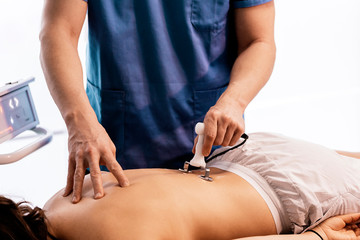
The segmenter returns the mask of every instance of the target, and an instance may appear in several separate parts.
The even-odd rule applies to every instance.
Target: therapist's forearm
[[[205,116],[204,121],[205,126],[204,135],[203,155],[208,156],[213,145],[232,146],[237,142],[245,130],[245,125],[243,115],[247,106],[269,79],[272,71],[275,59],[275,44],[271,41],[265,41],[255,38],[255,40],[251,41],[238,56],[234,64],[230,77],[230,81],[227,88],[217,101],[215,105],[211,107]]]
[[[41,45],[41,53],[40,57],[42,66],[49,90],[63,117],[68,127],[77,121],[81,121],[85,119],[90,120],[95,120],[96,118],[94,111],[91,107],[85,92],[83,82],[83,74],[80,60],[77,49],[77,40],[64,31],[58,30],[55,32],[50,30],[40,35]]]
[[[247,106],[263,87],[267,82],[271,75],[275,60],[276,50],[275,43],[270,40],[259,40],[254,41],[243,51],[239,54],[235,62],[231,73],[229,86],[222,96],[224,98],[228,97],[237,101],[240,108],[244,111]]]

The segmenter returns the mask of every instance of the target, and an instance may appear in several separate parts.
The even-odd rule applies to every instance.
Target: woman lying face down
[[[357,192],[360,179],[356,174],[360,169],[360,159],[343,156],[332,150],[313,144],[274,134],[256,133],[250,135],[247,143],[238,149],[233,150],[210,162],[211,175],[213,182],[204,181],[198,177],[203,172],[198,170],[186,174],[176,170],[162,169],[149,169],[127,170],[126,174],[132,184],[128,187],[120,188],[112,174],[103,173],[105,197],[98,200],[93,199],[91,180],[89,176],[84,179],[83,198],[78,204],[72,204],[70,196],[62,198],[62,189],[44,205],[45,217],[40,209],[31,210],[23,204],[17,205],[1,197],[0,206],[0,239],[50,239],[47,232],[59,239],[232,239],[236,238],[257,239],[321,239],[315,233],[306,231],[309,227],[314,229],[325,239],[359,239],[356,222],[360,218],[358,214],[328,219],[336,215],[360,212],[360,203]],[[303,233],[298,235],[276,235],[287,233]],[[272,235],[267,237],[253,238],[246,237]],[[17,235],[23,232],[27,235]],[[225,151],[220,148],[217,152]]]

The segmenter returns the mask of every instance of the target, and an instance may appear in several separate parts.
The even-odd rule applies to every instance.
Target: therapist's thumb
[[[207,121],[207,118],[205,118],[204,122],[205,126],[204,133],[204,141],[203,146],[202,153],[204,156],[208,156],[210,153],[213,145],[216,138],[217,130],[217,124],[212,121]]]

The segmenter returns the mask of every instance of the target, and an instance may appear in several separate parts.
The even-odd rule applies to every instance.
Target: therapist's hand
[[[205,124],[204,134],[203,155],[207,157],[210,153],[213,145],[230,146],[234,145],[239,140],[241,136],[244,132],[245,126],[243,116],[244,111],[234,99],[223,94],[214,106],[210,108],[206,115],[204,119],[204,126]],[[193,148],[193,152],[195,152],[195,148],[198,138],[196,138],[195,143]]]
[[[67,196],[73,191],[72,202],[76,203],[81,200],[82,190],[86,168],[90,167],[90,175],[94,190],[94,198],[97,199],[104,197],[104,193],[102,181],[102,175],[100,169],[100,165],[105,165],[115,177],[121,187],[129,186],[129,182],[118,162],[116,160],[115,153],[116,149],[113,143],[103,127],[96,121],[91,122],[83,121],[79,124],[68,124],[69,139],[68,142],[69,156],[67,184],[63,196]]]

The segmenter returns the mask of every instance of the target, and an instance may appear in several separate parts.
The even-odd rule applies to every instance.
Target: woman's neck
[[[45,222],[46,222],[48,235],[47,236],[47,240],[59,240],[54,236],[56,235],[54,230],[54,226],[52,225],[48,219],[46,219]]]

